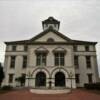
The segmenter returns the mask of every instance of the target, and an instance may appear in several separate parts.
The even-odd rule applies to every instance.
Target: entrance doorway
[[[59,72],[55,74],[55,87],[65,87],[65,75],[61,72]]]
[[[35,86],[38,87],[45,87],[46,85],[46,76],[44,72],[40,72],[38,73],[37,73],[35,81]]]

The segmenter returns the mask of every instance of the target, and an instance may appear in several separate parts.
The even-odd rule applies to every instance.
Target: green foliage
[[[19,82],[22,87],[25,83],[25,76],[22,75],[22,76],[16,78],[15,81]]]
[[[12,86],[8,85],[4,86],[0,89],[3,90],[12,90],[14,88]]]
[[[96,90],[100,90],[100,83],[91,83],[89,84],[84,84],[84,87],[87,89]]]
[[[1,64],[0,62],[0,86],[1,88],[1,84],[4,78],[4,74],[2,65]]]

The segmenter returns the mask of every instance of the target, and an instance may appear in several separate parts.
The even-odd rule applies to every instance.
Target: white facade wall
[[[36,66],[36,59],[35,50],[41,46],[42,45],[38,46],[35,46],[31,45],[27,48],[29,48],[27,53],[25,52],[23,52],[23,46],[19,46],[17,47],[17,51],[15,52],[11,52],[11,49],[9,49],[7,50],[6,55],[7,57],[5,59],[5,63],[6,65],[4,66],[7,66],[6,74],[7,78],[6,76],[5,83],[7,85],[9,85],[8,80],[9,77],[8,76],[11,72],[12,73],[14,74],[14,79],[12,80],[14,80],[13,84],[10,85],[16,86],[18,84],[15,82],[15,78],[21,76],[22,73],[24,73],[28,74],[30,70],[32,74],[32,71],[37,70],[35,69],[40,67],[38,66]],[[59,68],[63,68],[62,67],[68,71],[69,73],[71,70],[71,73],[72,71],[74,75],[75,73],[73,59],[72,46],[68,46],[62,45],[64,46],[60,45],[62,46],[56,45],[52,45],[54,46],[48,45],[49,46],[45,45],[42,47],[45,47],[49,52],[47,56],[47,66],[44,67],[50,72],[48,73],[50,73],[55,69],[59,67]],[[56,48],[58,47],[61,47],[65,49],[66,50],[65,61],[65,66],[56,66],[55,68],[54,63],[54,55],[52,51]],[[15,68],[13,69],[10,68],[10,59],[12,55],[16,55],[16,59]],[[23,59],[23,55],[28,55],[28,60],[27,69],[23,69],[22,67]],[[66,84],[67,87],[70,87],[70,83],[69,85],[67,84],[71,82],[70,81],[70,79],[68,83],[68,80],[69,79],[66,79],[67,83]],[[32,85],[31,83],[30,86],[34,87],[35,81],[35,80],[32,81],[31,79],[32,83],[31,81]],[[75,84],[75,78],[73,84],[74,89],[76,87]],[[47,88],[48,86],[48,81],[50,80],[47,80]],[[26,84],[27,86],[27,82],[26,80]],[[10,48],[12,46],[8,47]],[[68,74],[68,73],[64,73],[67,74]],[[7,62],[6,60],[7,58]],[[43,67],[45,66],[41,66]],[[67,78],[69,77],[65,77]]]
[[[37,73],[37,72],[42,71],[45,73],[46,73],[46,79],[47,77],[46,83],[46,87],[49,87],[49,83],[47,83],[51,80],[49,79],[51,76],[52,80],[51,78],[52,83],[52,87],[55,87],[55,82],[54,77],[55,79],[55,74],[60,71],[63,73],[64,73],[66,80],[66,87],[69,88],[71,84],[70,82],[71,82],[68,75],[71,71],[73,75],[72,80],[73,88],[78,87],[83,87],[84,85],[84,83],[88,83],[88,79],[87,74],[91,73],[93,76],[93,82],[98,82],[99,78],[97,66],[96,52],[95,47],[94,45],[89,45],[89,50],[87,53],[85,50],[85,45],[77,45],[77,50],[75,53],[73,50],[73,45],[66,45],[68,44],[61,45],[57,44],[59,45],[34,45],[30,44],[29,46],[28,44],[28,48],[27,52],[25,51],[24,50],[24,45],[15,45],[17,46],[16,51],[12,51],[12,46],[14,45],[7,45],[5,57],[5,63],[4,67],[5,75],[5,79],[3,83],[3,85],[9,85],[8,81],[9,79],[9,74],[13,73],[14,75],[13,83],[10,85],[17,86],[17,83],[15,82],[15,78],[21,76],[23,74],[29,75],[29,71],[32,75],[31,80],[26,79],[26,81],[25,85],[28,86],[35,87],[35,77]],[[65,66],[55,66],[54,63],[54,57],[53,50],[54,50],[59,47],[60,48],[64,48],[65,51],[66,49],[65,60]],[[35,50],[39,49],[37,48],[46,48],[44,49],[48,50],[46,66],[36,66],[36,57]],[[48,32],[48,33],[36,40],[34,41],[37,42],[46,42],[48,38],[53,38],[55,42],[59,42],[59,41],[63,43],[64,42],[69,42],[59,36],[51,32]],[[88,56],[86,55],[91,56],[91,63],[92,67],[91,69],[87,69],[86,66],[86,58],[84,57]],[[16,57],[15,68],[13,69],[10,68],[11,56],[12,56],[15,55]],[[75,68],[74,63],[74,57],[76,54],[79,58],[79,68]],[[27,55],[27,68],[25,69],[22,68],[23,62],[23,56]],[[80,76],[80,83],[78,84],[76,84],[75,79],[75,74],[79,74]]]
[[[80,78],[80,83],[76,85],[79,87],[83,87],[84,85],[84,83],[88,83],[88,78],[87,74],[92,74],[93,81],[94,83],[99,81],[98,69],[96,57],[95,47],[93,45],[89,46],[90,48],[89,47],[89,52],[86,52],[85,50],[85,46],[83,45],[84,46],[79,46],[78,49],[78,51],[73,54],[76,55],[79,57],[79,68],[76,68],[75,70],[76,74],[79,74]],[[90,56],[91,58],[91,68],[87,68],[86,63],[86,56]]]

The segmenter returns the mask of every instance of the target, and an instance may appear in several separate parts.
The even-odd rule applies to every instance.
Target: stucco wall
[[[24,50],[24,45],[15,45],[17,46],[17,50],[16,51],[12,51],[12,45],[8,45],[6,50],[5,59],[4,72],[5,70],[5,78],[3,83],[4,85],[8,85],[8,76],[11,72],[12,73],[14,74],[14,78],[13,81],[14,81],[12,85],[15,86],[16,86],[15,79],[17,77],[24,73],[27,74],[28,74],[30,70],[31,74],[37,68],[39,68],[39,66],[36,66],[36,59],[35,50],[40,47],[42,47],[48,50],[49,51],[47,55],[47,66],[41,66],[45,68],[51,73],[56,68],[60,67],[63,68],[69,72],[71,72],[72,71],[74,75],[73,78],[74,76],[73,85],[74,83],[73,87],[76,87],[75,82],[75,73],[78,74],[80,74],[80,83],[76,85],[83,88],[84,83],[88,83],[87,73],[92,73],[93,75],[93,82],[97,82],[99,79],[97,64],[96,52],[95,52],[96,50],[94,45],[90,45],[89,48],[90,51],[86,52],[85,49],[85,45],[78,45],[78,49],[77,52],[74,52],[73,49],[73,45],[28,45],[28,49],[26,53]],[[65,49],[66,50],[65,61],[65,66],[54,66],[54,55],[52,51],[58,47],[60,47]],[[47,37],[51,37],[51,36],[55,38],[55,41],[60,41],[64,42],[65,40],[58,36],[54,34],[50,33],[47,34],[39,39],[36,40],[39,41],[45,41],[49,38]],[[86,55],[91,56],[91,63],[92,67],[91,69],[87,69],[86,66],[86,60],[85,56],[88,56]],[[13,55],[17,56],[16,57],[15,69],[11,69],[10,67],[11,57]],[[77,69],[75,69],[74,62],[74,55],[78,55],[79,57],[79,68]],[[23,58],[24,55],[27,55],[28,60],[27,61],[27,68],[25,69],[22,68]],[[34,87],[35,85],[35,80],[31,80],[30,85]],[[66,86],[70,85],[70,81],[66,80]],[[28,84],[28,79],[26,82],[26,87]],[[48,81],[50,80],[47,80],[47,87],[48,85]]]

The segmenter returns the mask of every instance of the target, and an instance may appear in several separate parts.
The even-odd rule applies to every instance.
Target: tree
[[[0,62],[0,88],[2,83],[2,82],[4,78],[4,74],[2,65],[1,64]]]
[[[25,76],[23,75],[21,76],[16,78],[15,81],[19,82],[20,84],[20,86],[24,86],[25,84]]]

